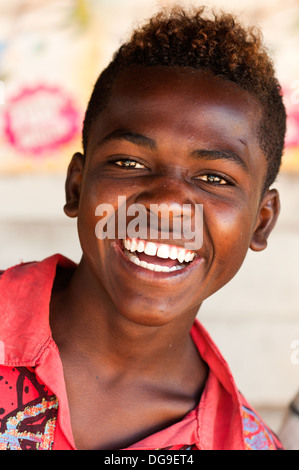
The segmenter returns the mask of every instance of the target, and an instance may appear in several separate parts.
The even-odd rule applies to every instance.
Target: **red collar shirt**
[[[62,267],[75,267],[72,262],[60,255],[55,255],[40,262],[26,263],[10,268],[1,274],[0,283],[0,450],[76,450],[71,427],[70,416],[61,360],[57,346],[52,337],[49,322],[49,307],[52,288],[58,263]],[[178,450],[274,450],[282,448],[278,439],[266,426],[258,415],[249,405],[237,389],[227,364],[208,334],[199,322],[196,320],[191,330],[191,336],[202,358],[209,367],[209,374],[199,404],[180,421],[163,430],[151,435],[123,450],[152,450],[159,449]]]

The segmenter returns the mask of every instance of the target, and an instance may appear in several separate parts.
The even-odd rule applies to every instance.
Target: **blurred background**
[[[63,213],[65,172],[72,154],[81,150],[81,127],[86,105],[97,76],[110,60],[113,53],[128,36],[133,27],[152,15],[157,9],[176,3],[168,0],[0,0],[0,269],[25,261],[42,259],[58,251],[76,261],[80,260],[80,248],[76,231],[76,221],[67,218]],[[294,357],[294,342],[299,340],[299,63],[299,0],[213,0],[204,4],[236,13],[245,24],[256,24],[263,29],[266,44],[275,62],[278,77],[283,87],[288,114],[288,130],[283,169],[275,185],[281,192],[282,212],[277,226],[270,238],[268,249],[261,253],[250,252],[242,268],[233,281],[205,303],[198,315],[228,361],[240,390],[274,430],[278,432],[286,406],[299,388],[299,353]],[[175,2],[180,5],[203,5],[200,0]]]

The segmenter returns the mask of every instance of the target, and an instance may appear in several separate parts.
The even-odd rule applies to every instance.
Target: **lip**
[[[203,262],[203,258],[197,253],[196,257],[190,264],[179,270],[174,271],[170,272],[161,272],[151,271],[135,264],[129,260],[127,256],[124,254],[122,240],[114,240],[113,247],[114,250],[124,268],[131,271],[132,273],[141,278],[145,281],[160,282],[172,281],[187,276]]]

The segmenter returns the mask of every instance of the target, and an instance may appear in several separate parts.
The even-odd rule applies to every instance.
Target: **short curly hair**
[[[268,161],[268,169],[264,189],[265,191],[275,180],[281,165],[286,128],[286,111],[283,103],[281,86],[276,78],[273,63],[263,43],[261,32],[255,27],[243,27],[232,14],[223,13],[207,15],[203,6],[192,11],[177,7],[169,10],[163,10],[157,14],[144,25],[134,31],[130,40],[121,46],[106,69],[100,75],[94,87],[86,112],[83,128],[83,150],[86,151],[91,124],[108,103],[114,81],[120,72],[131,65],[179,67],[208,71],[216,76],[235,83],[255,97],[261,105],[262,115],[258,128],[259,144]]]

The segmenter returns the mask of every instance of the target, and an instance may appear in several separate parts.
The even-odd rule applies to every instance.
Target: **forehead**
[[[132,66],[119,73],[113,85],[111,95],[109,102],[110,107],[116,104],[120,105],[125,102],[127,105],[132,98],[136,104],[141,101],[145,103],[150,100],[156,100],[158,106],[162,108],[167,101],[171,99],[173,106],[181,106],[210,104],[215,106],[220,104],[228,106],[236,111],[247,111],[249,116],[252,111],[255,113],[261,111],[259,103],[253,96],[243,89],[237,84],[215,76],[209,72],[187,68],[177,67],[154,67]]]
[[[245,132],[255,134],[261,114],[260,104],[250,94],[243,90],[236,84],[214,76],[209,73],[177,67],[152,67],[132,66],[120,72],[113,84],[107,106],[100,116],[113,125],[124,120],[144,119],[146,121],[156,121],[158,115],[168,118],[168,125],[172,120],[172,124],[182,128],[181,124],[192,126],[192,121],[195,127],[204,119],[206,124],[213,123],[215,117],[226,119],[230,116],[230,122],[237,130],[241,131],[241,122]],[[100,119],[102,125],[104,120]]]

